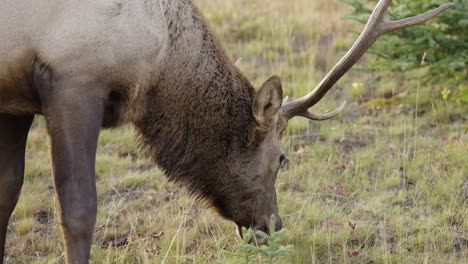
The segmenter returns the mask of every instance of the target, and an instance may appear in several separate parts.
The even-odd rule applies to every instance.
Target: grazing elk
[[[23,180],[26,139],[35,114],[44,115],[50,139],[52,167],[56,190],[61,208],[61,221],[65,238],[66,258],[68,263],[88,263],[97,207],[95,179],[95,159],[98,136],[101,128],[115,127],[125,123],[132,123],[140,136],[142,144],[169,178],[182,183],[194,194],[209,201],[222,216],[233,221],[239,226],[248,226],[266,231],[269,216],[273,214],[279,219],[275,189],[275,178],[285,158],[280,142],[288,120],[296,116],[302,116],[314,120],[324,120],[335,116],[344,106],[328,114],[315,114],[309,111],[352,66],[380,36],[386,32],[424,22],[452,6],[447,4],[423,15],[398,21],[390,21],[385,14],[391,0],[380,0],[362,34],[352,48],[309,95],[296,100],[284,102],[280,79],[275,76],[266,81],[258,92],[230,61],[207,26],[202,16],[190,0],[103,1],[73,0],[62,1],[0,0],[0,139],[0,256],[2,260],[8,221],[18,199]],[[281,229],[280,220],[275,228]]]

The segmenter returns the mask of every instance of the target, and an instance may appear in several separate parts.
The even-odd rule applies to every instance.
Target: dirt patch
[[[129,241],[129,236],[127,235],[123,235],[119,236],[115,235],[111,235],[107,237],[106,237],[101,244],[102,248],[117,247],[122,247],[127,245]]]
[[[43,224],[47,224],[49,221],[50,214],[45,210],[40,209],[36,211],[35,211],[33,215],[33,217],[38,223]]]
[[[355,148],[361,148],[366,146],[370,143],[370,139],[366,138],[339,138],[341,139],[336,139],[332,142],[335,144],[339,146],[340,151],[345,153],[349,153]]]

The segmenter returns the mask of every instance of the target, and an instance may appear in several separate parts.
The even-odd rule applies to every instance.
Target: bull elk
[[[3,259],[7,224],[18,199],[23,181],[26,139],[35,114],[44,115],[50,140],[52,170],[61,212],[61,223],[65,237],[66,258],[68,263],[88,263],[97,209],[95,178],[95,160],[98,136],[101,128],[115,127],[127,123],[133,124],[144,148],[170,179],[185,185],[191,193],[209,202],[221,215],[239,225],[266,231],[269,216],[273,214],[279,219],[275,189],[275,179],[279,169],[286,160],[280,141],[289,119],[299,116],[314,120],[323,120],[333,117],[343,109],[344,104],[333,112],[320,115],[309,111],[358,60],[375,41],[384,33],[424,22],[454,5],[446,4],[426,14],[391,22],[386,14],[392,0],[379,0],[364,30],[354,45],[313,91],[304,97],[284,102],[280,79],[274,75],[256,92],[250,83],[230,61],[209,29],[200,13],[190,0],[121,1],[55,0],[34,1],[26,0],[1,0],[0,6],[0,160],[0,259]],[[281,221],[277,221],[277,229],[281,229]]]

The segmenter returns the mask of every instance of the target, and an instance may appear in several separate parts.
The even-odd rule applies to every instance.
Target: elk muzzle
[[[270,227],[272,223],[271,222],[271,217],[264,216],[261,224],[258,224],[252,227],[254,233],[251,238],[249,242],[258,245],[263,245],[267,243],[268,239],[264,238],[263,236],[259,235],[257,231],[260,231],[269,235],[271,232]],[[274,214],[274,226],[274,231],[278,231],[282,229],[282,222],[281,218],[278,214]],[[238,230],[239,236],[243,238],[242,226],[238,224]]]

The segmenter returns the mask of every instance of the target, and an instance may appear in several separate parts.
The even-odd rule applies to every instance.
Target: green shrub
[[[426,86],[441,85],[446,88],[442,95],[446,99],[453,93],[459,94],[456,99],[468,103],[468,73],[467,69],[468,63],[468,0],[452,0],[455,4],[455,9],[448,10],[437,17],[421,25],[403,29],[394,32],[388,33],[371,48],[369,53],[376,56],[365,69],[375,71],[405,72],[416,69],[422,69],[421,80]],[[399,0],[394,2],[389,9],[389,15],[391,19],[399,19],[421,14],[450,1],[450,0]],[[365,24],[377,0],[342,0],[354,8],[354,12],[346,17]]]
[[[266,233],[258,230],[254,232],[251,228],[242,227],[242,232],[243,240],[241,244],[235,246],[236,251],[234,252],[225,251],[225,254],[235,257],[240,258],[244,264],[255,263],[275,263],[279,258],[289,256],[294,252],[295,247],[291,245],[282,246],[283,237],[289,231],[286,229],[282,229],[279,231],[274,231],[276,220],[273,214],[270,219],[269,228],[271,234],[266,234]],[[252,239],[255,234],[266,240],[266,245],[257,246],[253,240]]]

